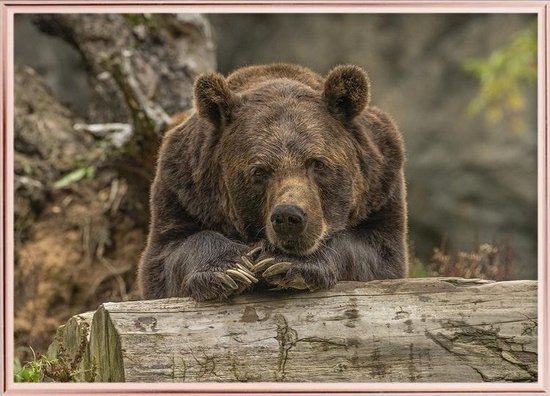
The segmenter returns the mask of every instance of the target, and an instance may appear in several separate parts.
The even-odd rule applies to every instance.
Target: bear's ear
[[[237,102],[237,97],[231,92],[225,79],[221,74],[215,73],[212,73],[199,76],[194,85],[194,94],[195,106],[199,116],[208,120],[218,128],[230,122],[232,112]]]
[[[338,119],[343,122],[349,121],[362,112],[369,102],[370,98],[370,82],[366,72],[358,66],[350,65],[343,65],[336,67],[330,71],[325,81],[324,86],[323,98],[327,104],[330,112]]]

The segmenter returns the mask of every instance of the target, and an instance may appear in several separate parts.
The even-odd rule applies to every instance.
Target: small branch
[[[123,147],[132,137],[134,133],[131,124],[121,123],[90,124],[77,123],[72,126],[77,131],[82,131],[90,134],[95,138],[101,139],[106,141],[116,148],[119,149]]]
[[[133,71],[130,60],[131,56],[131,51],[124,51],[121,53],[110,57],[106,60],[108,69],[110,70],[115,81],[123,93],[131,113],[133,121],[135,133],[140,136],[146,136],[152,133],[157,136],[161,136],[161,134],[171,122],[170,116],[158,105],[149,99],[143,92]]]

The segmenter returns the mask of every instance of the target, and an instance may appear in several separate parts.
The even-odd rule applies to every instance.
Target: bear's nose
[[[278,205],[272,210],[271,220],[274,230],[278,234],[288,236],[294,236],[300,234],[305,229],[306,221],[306,214],[299,206],[284,204],[282,205]]]

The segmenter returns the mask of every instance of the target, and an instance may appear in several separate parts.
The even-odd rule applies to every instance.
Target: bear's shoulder
[[[241,68],[231,74],[227,78],[227,82],[231,90],[237,92],[241,92],[252,89],[264,83],[278,79],[288,79],[296,81],[306,85],[315,90],[321,90],[323,85],[323,79],[320,75],[305,67],[291,64],[279,63],[274,64],[250,66]]]

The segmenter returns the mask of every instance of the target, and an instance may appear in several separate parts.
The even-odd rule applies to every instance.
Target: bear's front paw
[[[313,291],[323,289],[328,289],[335,285],[336,281],[336,274],[327,266],[317,262],[310,263],[306,262],[284,261],[277,261],[273,258],[261,260],[252,270],[256,274],[261,271],[261,276],[268,284],[275,285],[277,289],[284,289],[307,290]]]
[[[184,293],[198,301],[212,300],[217,299],[225,299],[240,294],[254,284],[258,282],[258,280],[246,265],[245,262],[240,263],[236,262],[234,263],[229,263],[225,269],[202,271],[198,271],[193,273],[185,280]]]

